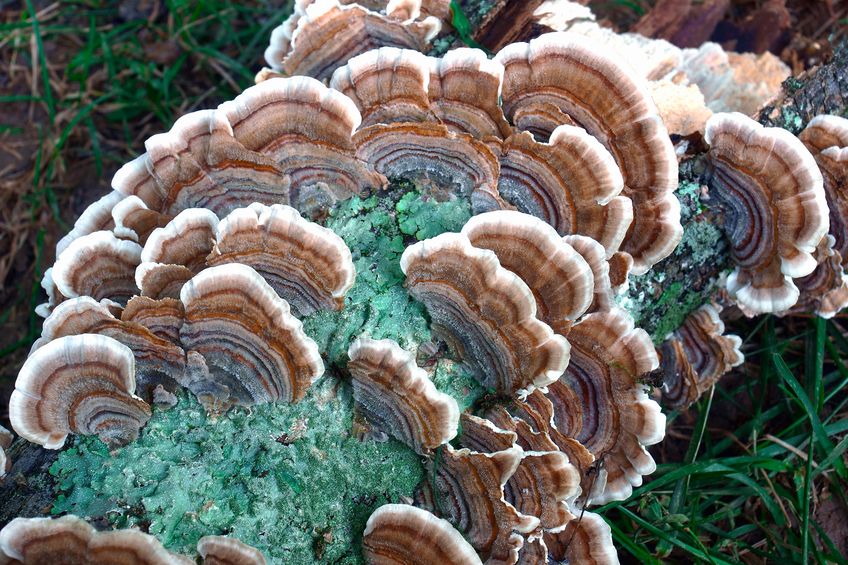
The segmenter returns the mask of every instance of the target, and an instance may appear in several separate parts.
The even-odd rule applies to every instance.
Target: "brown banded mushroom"
[[[455,352],[467,363],[484,386],[506,394],[545,385],[557,379],[568,363],[569,347],[565,338],[554,333],[549,326],[536,318],[536,304],[532,292],[519,277],[501,266],[493,252],[475,248],[463,234],[445,233],[437,237],[419,242],[407,248],[401,258],[401,268],[406,276],[406,284],[412,296],[424,304],[430,315],[433,332],[448,343]]]
[[[560,235],[579,234],[589,236],[601,243],[609,256],[619,249],[633,221],[633,206],[629,198],[620,195],[624,186],[622,175],[614,158],[598,140],[581,128],[570,125],[562,125],[553,130],[547,143],[537,142],[529,132],[516,133],[504,142],[500,162],[501,171],[498,186],[500,194],[519,210],[542,219],[555,228]]]
[[[444,200],[457,195],[471,200],[472,208],[477,212],[499,209],[507,207],[497,191],[499,168],[497,157],[485,143],[477,140],[468,134],[452,132],[444,125],[424,122],[380,124],[361,129],[354,136],[357,157],[371,166],[379,173],[390,178],[403,178],[417,181],[426,188],[429,183],[435,185],[432,191],[437,199]]]
[[[184,312],[181,302],[176,299],[168,298],[157,300],[141,296],[134,296],[127,304],[121,313],[121,320],[125,322],[137,323],[148,329],[154,334],[175,344],[179,344],[179,330],[182,325],[184,317]]]
[[[397,438],[420,454],[428,453],[456,437],[459,420],[459,408],[454,398],[437,390],[425,371],[417,366],[413,355],[405,351],[394,341],[358,338],[350,345],[348,368],[352,377],[353,393],[356,404],[364,413],[367,419],[382,431]]]
[[[458,441],[461,446],[477,452],[490,453],[506,450],[515,446],[518,437],[515,432],[499,428],[496,424],[487,418],[483,418],[463,412],[460,416],[460,426],[461,432]]]
[[[511,504],[522,514],[539,518],[541,527],[545,529],[561,529],[573,516],[569,510],[570,505],[580,492],[580,476],[578,470],[570,464],[567,456],[560,451],[537,452],[525,452],[517,468],[504,487],[505,500]]]
[[[112,212],[115,206],[127,197],[118,191],[113,191],[92,203],[85,209],[76,221],[72,230],[58,241],[56,248],[56,257],[59,257],[62,253],[72,242],[80,237],[99,231],[110,230],[114,228],[114,223]]]
[[[522,455],[521,449],[513,448],[489,454],[473,452],[467,449],[455,450],[449,444],[439,451],[435,463],[435,495],[438,508],[444,511],[446,517],[459,529],[486,563],[511,564],[516,562],[523,540],[521,534],[530,533],[539,526],[539,518],[521,514],[504,499],[504,486],[519,465]]]
[[[581,512],[577,518],[568,523],[566,529],[557,533],[546,532],[544,537],[548,550],[549,557],[557,561],[563,561],[568,563],[594,565],[618,565],[619,561],[616,549],[612,541],[612,535],[610,527],[600,515],[590,512]]]
[[[153,230],[167,225],[173,218],[150,209],[138,196],[133,195],[124,198],[113,207],[112,212],[114,224],[113,232],[120,238],[135,241],[143,245]]]
[[[736,267],[727,280],[728,291],[747,315],[787,310],[798,301],[799,291],[792,279],[807,276],[816,268],[816,262],[813,253],[828,230],[828,212],[822,176],[813,157],[800,141],[786,130],[764,127],[746,116],[736,113],[720,114],[713,116],[707,123],[705,138],[710,147],[707,178],[711,193],[724,213],[724,229],[729,240]]]
[[[799,302],[788,312],[811,311],[824,318],[831,318],[848,306],[848,276],[843,265],[844,261],[839,251],[834,250],[835,238],[831,235],[827,235],[817,249],[816,255],[818,265],[811,275],[794,280],[800,292]]]
[[[568,337],[573,349],[571,362],[561,378],[548,386],[547,396],[553,403],[554,424],[561,433],[580,442],[599,460],[603,461],[606,483],[603,493],[591,498],[594,503],[625,499],[631,495],[632,487],[641,485],[643,475],[654,473],[655,463],[644,447],[661,441],[665,432],[665,418],[656,402],[648,398],[640,378],[659,367],[657,355],[649,336],[644,330],[634,328],[632,317],[623,310],[616,308],[610,311],[589,314],[574,325]]]
[[[157,385],[163,385],[172,392],[176,387],[176,381],[185,370],[185,355],[182,349],[167,339],[158,336],[142,325],[124,321],[114,316],[107,307],[89,297],[79,297],[62,302],[45,321],[40,338],[34,343],[32,351],[36,351],[52,341],[67,336],[86,334],[98,334],[110,337],[131,349],[135,359],[135,377],[136,391],[139,396],[149,402]]]
[[[593,277],[593,301],[586,312],[606,311],[612,309],[614,302],[614,294],[611,282],[610,272],[613,259],[607,260],[605,248],[595,240],[589,237],[578,235],[568,235],[563,237],[563,241],[570,245],[575,251],[581,255],[591,269]],[[625,275],[629,269],[625,267]]]
[[[141,259],[141,246],[131,241],[119,240],[112,232],[98,231],[78,238],[71,242],[57,259],[52,271],[52,279],[59,293],[68,298],[88,296],[97,300],[108,299],[124,304],[138,292],[134,277],[135,270]]]
[[[260,551],[234,538],[223,536],[212,535],[201,537],[197,544],[197,551],[202,560],[202,565],[266,565],[266,559]]]
[[[12,433],[4,427],[0,425],[0,478],[4,477],[11,467],[11,461],[6,453],[6,452],[11,446],[14,437]]]
[[[473,565],[482,563],[474,549],[452,525],[446,520],[438,518],[430,512],[412,506],[397,504],[387,504],[378,508],[369,518],[363,535],[363,551],[366,562],[372,565]]]
[[[617,62],[603,47],[575,34],[550,32],[527,43],[516,43],[503,48],[494,58],[504,66],[502,94],[504,114],[520,129],[542,136],[550,135],[557,126],[571,123],[582,127],[601,142],[612,154],[619,166],[624,180],[623,194],[632,200],[634,220],[620,248],[634,258],[633,273],[642,275],[653,265],[670,254],[681,239],[680,206],[673,193],[677,186],[677,160],[670,139],[643,80]]]
[[[180,297],[185,313],[185,320],[180,332],[180,340],[187,353],[187,369],[181,383],[192,391],[207,408],[214,411],[225,410],[235,403],[246,406],[270,402],[296,402],[302,398],[313,381],[324,373],[324,365],[315,342],[304,333],[301,322],[291,315],[289,307],[257,272],[248,266],[237,264],[227,264],[203,270],[181,289]]]
[[[661,346],[662,364],[664,377],[663,392],[663,403],[670,407],[677,408],[689,406],[717,382],[720,377],[744,362],[744,356],[740,349],[742,342],[740,337],[730,334],[725,335],[725,326],[720,317],[720,312],[717,307],[707,304],[687,316],[683,323]]]
[[[48,343],[31,354],[19,372],[9,404],[9,418],[16,433],[25,439],[49,449],[57,449],[63,446],[68,434],[97,435],[108,445],[122,445],[134,440],[151,415],[150,407],[135,395],[135,361],[131,350],[112,338],[102,335],[85,334],[58,338]]]
[[[534,534],[527,537],[519,553],[517,565],[542,565],[548,563],[548,550],[543,537],[541,534]]]
[[[305,75],[327,80],[336,69],[355,56],[366,51],[384,46],[409,48],[418,51],[427,51],[432,40],[441,32],[441,21],[436,17],[428,16],[418,20],[421,2],[412,3],[418,5],[418,12],[398,6],[398,2],[389,2],[393,9],[387,16],[355,4],[333,0],[316,0],[312,2],[300,2],[290,18],[272,32],[270,45],[265,52],[265,60],[274,70],[281,70],[290,75]]]
[[[235,210],[222,220],[217,227],[213,249],[206,259],[206,265],[213,266],[231,263],[245,264],[255,269],[292,308],[296,315],[304,316],[321,309],[342,310],[345,296],[353,285],[356,273],[350,251],[342,239],[332,231],[302,218],[295,208],[281,205],[265,206],[255,202],[250,207]]]
[[[566,335],[571,323],[579,318],[589,307],[593,298],[594,285],[592,271],[582,256],[563,240],[550,225],[530,215],[513,211],[496,211],[473,216],[463,227],[461,233],[466,236],[474,247],[491,250],[495,253],[501,266],[516,274],[527,284],[536,300],[537,310],[536,316],[561,335]]]
[[[15,518],[0,531],[0,556],[4,554],[15,562],[24,565],[68,564],[83,565],[189,565],[195,561],[169,552],[154,537],[138,530],[120,530],[99,532],[82,519],[72,515],[55,518]]]

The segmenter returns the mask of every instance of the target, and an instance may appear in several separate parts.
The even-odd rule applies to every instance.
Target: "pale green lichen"
[[[50,471],[58,478],[54,513],[72,512],[79,515],[106,519],[118,526],[138,525],[146,528],[172,550],[190,553],[199,536],[227,533],[261,549],[272,563],[360,563],[360,538],[368,516],[381,504],[409,497],[423,477],[421,458],[394,439],[382,443],[354,438],[351,432],[356,414],[345,372],[347,346],[358,335],[394,339],[411,352],[431,339],[426,312],[405,290],[399,260],[404,248],[418,239],[460,228],[471,214],[469,204],[458,201],[439,202],[412,191],[395,200],[392,194],[343,202],[333,209],[324,224],[340,235],[351,249],[358,276],[341,312],[320,312],[304,319],[304,330],[317,341],[328,367],[328,374],[313,385],[306,398],[296,405],[274,404],[234,410],[216,420],[209,419],[193,397],[182,395],[176,408],[166,411],[157,410],[137,441],[111,454],[97,438],[84,438],[62,453]],[[462,364],[442,358],[429,367],[437,387],[456,397],[462,409],[470,405],[484,392]]]

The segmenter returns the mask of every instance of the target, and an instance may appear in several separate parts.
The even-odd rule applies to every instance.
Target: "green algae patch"
[[[53,514],[67,512],[90,517],[105,517],[117,527],[143,526],[172,550],[192,554],[198,538],[210,534],[230,534],[260,549],[274,563],[301,564],[321,562],[360,563],[359,544],[368,517],[379,506],[412,495],[415,486],[424,476],[419,456],[395,440],[380,443],[352,438],[353,403],[349,385],[327,376],[314,385],[307,397],[296,405],[272,404],[237,410],[212,420],[191,395],[182,395],[177,406],[167,411],[157,410],[137,441],[111,454],[99,440],[89,437],[80,439],[75,446],[63,452],[51,468],[61,493],[53,506]]]

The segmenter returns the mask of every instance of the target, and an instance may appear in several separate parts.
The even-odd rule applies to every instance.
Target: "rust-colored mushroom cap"
[[[4,553],[16,563],[27,565],[65,564],[86,565],[189,565],[195,561],[169,552],[154,537],[137,530],[121,530],[98,532],[84,520],[72,514],[58,518],[17,518],[8,523],[0,532],[0,556]]]
[[[506,207],[497,190],[499,167],[497,157],[487,145],[467,134],[452,132],[444,125],[424,122],[408,123],[379,124],[359,130],[354,136],[357,157],[371,166],[379,173],[391,178],[406,178],[419,181],[424,185],[435,182],[438,188],[447,192],[439,198],[455,195],[470,199],[475,212],[487,211]]]
[[[644,330],[634,328],[632,317],[623,310],[616,308],[609,311],[590,314],[574,325],[568,337],[572,347],[572,359],[563,376],[549,386],[547,396],[554,406],[554,423],[560,432],[579,441],[598,459],[603,459],[607,478],[604,492],[591,499],[595,504],[630,497],[632,487],[641,485],[642,477],[655,471],[655,463],[643,446],[654,444],[662,440],[665,430],[665,418],[656,402],[649,399],[639,378],[659,367],[657,355],[649,336]]]
[[[185,312],[185,321],[180,331],[180,339],[188,356],[188,365],[182,384],[194,392],[208,409],[218,410],[234,404],[247,405],[278,401],[295,402],[302,399],[313,380],[323,374],[324,368],[316,343],[303,332],[301,322],[291,315],[289,307],[257,272],[245,265],[228,264],[207,269],[198,274],[183,287],[180,296]]]
[[[58,291],[65,297],[89,296],[97,300],[106,298],[123,304],[138,292],[134,277],[135,270],[140,261],[142,248],[137,243],[118,239],[112,232],[98,231],[78,238],[71,242],[57,259],[52,271],[52,278]]]
[[[363,551],[366,561],[371,565],[473,565],[482,563],[474,549],[452,525],[446,520],[438,518],[429,512],[412,506],[397,504],[388,504],[380,507],[369,518],[363,536]]]
[[[633,220],[633,208],[630,199],[619,195],[624,187],[622,176],[614,158],[600,142],[581,128],[564,124],[553,130],[547,143],[535,141],[530,133],[524,132],[513,135],[504,142],[500,162],[501,171],[498,188],[502,196],[521,211],[534,215],[552,225],[560,235],[581,234],[597,240],[605,247],[609,255],[618,250]]]
[[[618,565],[619,561],[616,549],[613,543],[611,529],[600,515],[590,512],[582,512],[578,518],[569,522],[566,529],[558,533],[546,533],[544,537],[547,545],[550,557],[558,561],[564,561],[568,563],[594,565]]]
[[[79,297],[62,302],[44,322],[41,336],[32,347],[34,352],[48,343],[61,337],[85,334],[98,334],[110,337],[131,349],[135,359],[135,373],[136,391],[140,397],[148,401],[152,398],[153,389],[160,383],[172,390],[176,387],[175,379],[179,379],[185,368],[185,355],[182,349],[167,339],[158,336],[141,324],[124,321],[115,317],[108,308],[89,297]]]
[[[589,307],[593,298],[594,285],[592,271],[582,256],[563,240],[550,225],[530,215],[513,211],[495,211],[472,217],[461,230],[474,247],[494,251],[501,266],[519,276],[532,292],[537,304],[536,316],[559,334],[566,335],[571,323],[579,318]]]
[[[234,538],[223,536],[212,535],[201,537],[197,544],[197,551],[201,558],[203,565],[266,565],[266,559],[260,551]]]
[[[112,214],[114,225],[113,231],[118,238],[134,240],[143,246],[153,230],[165,226],[172,220],[171,216],[152,210],[137,196],[133,195],[124,198],[113,207]]]
[[[705,139],[710,144],[708,178],[710,190],[725,214],[725,231],[730,241],[736,268],[727,281],[728,290],[748,315],[786,310],[797,302],[799,292],[792,279],[808,275],[817,267],[813,253],[828,230],[828,211],[821,174],[813,157],[800,141],[786,130],[764,127],[742,114],[714,114],[707,124]]]
[[[352,379],[354,399],[368,420],[384,432],[397,438],[419,453],[427,453],[455,437],[459,420],[459,407],[451,396],[439,392],[430,380],[426,372],[417,366],[413,355],[405,351],[394,341],[359,338],[352,343],[348,351],[349,361],[348,366]]]
[[[550,327],[536,318],[536,304],[532,292],[519,277],[501,266],[493,252],[475,248],[463,234],[447,233],[419,242],[407,248],[401,258],[401,268],[406,275],[407,286],[412,296],[423,303],[429,312],[434,333],[448,341],[454,351],[461,355],[484,386],[509,394],[547,384],[559,377],[568,363],[569,347],[565,338],[553,333]]]
[[[265,206],[256,202],[248,207],[235,210],[222,220],[218,226],[214,246],[206,261],[210,267],[235,262],[253,267],[291,307],[298,316],[308,315],[320,309],[341,310],[344,306],[345,295],[353,285],[356,273],[350,251],[342,239],[332,231],[302,218],[295,208],[282,205]]]
[[[517,436],[515,432],[502,429],[490,420],[466,413],[461,413],[460,418],[461,433],[458,439],[460,446],[475,451],[485,453],[492,453],[512,448],[516,445]]]
[[[521,514],[510,504],[504,500],[503,487],[519,465],[522,455],[521,449],[514,448],[490,454],[477,453],[466,449],[455,450],[449,444],[440,451],[435,470],[436,496],[441,498],[446,517],[463,533],[465,537],[487,563],[511,564],[516,562],[519,550],[524,543],[520,533],[529,533],[539,526],[538,518]]]
[[[812,118],[805,128],[798,136],[812,152],[817,153],[821,152],[831,147],[844,147],[848,146],[848,119],[834,115],[819,115]]]
[[[494,59],[505,66],[502,93],[504,113],[519,129],[531,129],[534,133],[548,135],[560,124],[576,123],[605,145],[617,162],[624,179],[623,194],[632,200],[634,220],[621,248],[634,258],[634,273],[641,274],[671,253],[682,237],[679,203],[673,194],[677,186],[677,160],[667,132],[643,81],[598,45],[583,37],[567,33],[553,33],[540,36],[529,43],[516,43],[503,48]]]
[[[150,330],[153,334],[179,345],[179,330],[183,323],[184,313],[181,302],[177,299],[167,298],[157,300],[141,296],[134,296],[127,304],[121,313],[121,321],[137,323]]]
[[[68,434],[97,435],[106,443],[121,445],[137,438],[139,428],[145,424],[151,413],[148,405],[135,396],[135,363],[132,351],[112,338],[101,335],[84,334],[56,339],[38,349],[27,359],[18,375],[10,400],[9,415],[13,428],[21,437],[50,449],[61,448]]]
[[[663,344],[661,348],[664,378],[663,401],[667,406],[674,408],[687,406],[693,403],[723,375],[744,362],[744,356],[740,349],[742,342],[741,338],[735,335],[725,335],[725,326],[719,316],[719,309],[708,303],[686,317],[682,325]]]
[[[390,15],[384,15],[355,4],[347,5],[337,0],[316,0],[310,3],[301,3],[289,20],[273,31],[270,44],[265,53],[266,62],[274,69],[282,70],[289,75],[308,75],[322,80],[330,78],[334,70],[355,56],[366,51],[384,46],[409,48],[418,51],[427,51],[431,40],[441,31],[441,21],[435,17],[428,17],[417,21],[409,12],[403,14],[395,8]],[[411,16],[406,20],[396,19],[404,15]]]

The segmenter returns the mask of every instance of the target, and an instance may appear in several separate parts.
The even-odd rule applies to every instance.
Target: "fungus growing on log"
[[[516,43],[503,48],[494,58],[504,66],[502,94],[505,115],[520,129],[526,129],[540,136],[550,135],[559,125],[571,123],[581,126],[605,146],[619,165],[624,181],[623,195],[629,197],[633,204],[633,223],[620,248],[634,258],[634,274],[643,274],[653,265],[670,254],[682,238],[679,203],[673,193],[677,186],[677,160],[667,132],[643,81],[616,61],[603,47],[577,35],[565,33],[551,33],[539,37],[528,43]]]
[[[425,305],[431,317],[433,331],[448,342],[451,346],[472,368],[476,376],[484,386],[509,394],[545,385],[558,378],[568,363],[569,348],[567,340],[552,331],[550,327],[536,318],[536,305],[532,292],[519,277],[501,266],[494,252],[474,248],[464,234],[446,233],[434,238],[417,243],[407,248],[401,258],[401,268],[406,276],[407,285],[411,295]]]
[[[582,256],[563,240],[550,225],[530,215],[512,211],[495,211],[472,217],[464,226],[461,233],[465,235],[474,247],[494,251],[501,266],[516,274],[530,288],[536,301],[537,309],[536,317],[547,324],[557,333],[566,335],[571,323],[580,317],[589,307],[593,298],[594,283],[591,269]]]
[[[663,392],[663,404],[673,408],[686,407],[693,403],[723,375],[744,362],[744,356],[740,349],[742,342],[741,338],[731,334],[725,335],[725,326],[719,316],[721,310],[710,304],[706,304],[689,315],[681,326],[660,347],[664,377]]]
[[[249,405],[270,402],[295,402],[303,398],[312,381],[324,373],[324,365],[315,342],[304,333],[301,322],[291,315],[289,307],[257,272],[245,265],[229,264],[205,269],[183,286],[180,297],[185,313],[185,321],[180,331],[180,340],[187,353],[187,370],[180,382],[192,391],[209,410],[225,410],[234,404]]]
[[[265,206],[256,202],[248,207],[234,210],[217,225],[213,249],[205,261],[210,266],[234,263],[247,265],[255,269],[283,299],[287,301],[298,316],[307,315],[321,309],[342,310],[345,296],[353,285],[356,274],[350,251],[342,239],[330,230],[302,218],[295,208],[281,205]]]
[[[49,449],[57,449],[63,446],[68,434],[97,435],[109,445],[122,445],[137,438],[139,428],[145,424],[151,415],[150,407],[135,395],[135,361],[131,350],[112,338],[101,335],[85,334],[58,338],[37,349],[28,358],[18,375],[9,405],[9,418],[16,433],[25,439]]]
[[[260,551],[234,538],[225,536],[212,535],[201,537],[197,544],[197,551],[202,560],[202,565],[266,565],[266,559]]]
[[[394,341],[359,338],[350,345],[348,368],[351,373],[354,397],[359,408],[363,410],[367,419],[384,432],[397,438],[420,454],[428,453],[456,437],[459,420],[459,409],[455,399],[436,390],[425,371],[417,366],[413,355],[405,351]]]
[[[452,525],[446,520],[438,518],[429,512],[412,506],[397,504],[387,504],[378,508],[369,518],[363,536],[363,551],[366,561],[371,565],[473,565],[482,563],[474,549]]]
[[[75,239],[58,257],[52,271],[52,279],[58,291],[67,298],[88,296],[97,300],[108,299],[124,304],[138,292],[134,276],[135,270],[140,262],[142,249],[137,243],[118,239],[112,232],[98,231]]]
[[[728,291],[747,315],[787,310],[797,302],[800,293],[792,279],[810,275],[817,265],[813,253],[828,230],[828,212],[822,177],[814,158],[798,139],[785,130],[764,127],[742,114],[714,114],[707,124],[705,139],[710,146],[707,176],[710,190],[725,214],[725,231],[730,241],[736,268],[727,281]]]
[[[458,528],[484,561],[491,563],[515,563],[523,541],[521,534],[527,534],[539,526],[539,518],[521,514],[510,504],[504,500],[503,487],[515,471],[521,460],[522,452],[518,447],[490,454],[477,453],[466,449],[455,450],[449,445],[439,452],[438,463],[435,467],[436,483],[435,493],[448,519]]]

